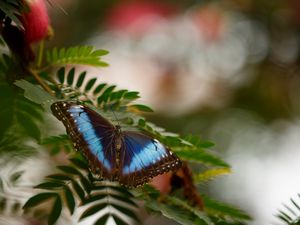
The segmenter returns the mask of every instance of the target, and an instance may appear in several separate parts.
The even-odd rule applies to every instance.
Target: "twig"
[[[42,40],[39,46],[38,58],[37,63],[37,68],[40,68],[42,64],[43,57],[44,47],[45,43],[44,45],[44,40]]]
[[[30,72],[31,74],[42,87],[43,89],[53,96],[54,96],[54,94],[52,90],[39,76],[35,71],[31,70]]]

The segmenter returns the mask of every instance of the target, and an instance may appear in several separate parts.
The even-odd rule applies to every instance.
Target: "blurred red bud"
[[[151,185],[162,193],[164,194],[168,194],[171,190],[171,181],[172,173],[164,173],[166,174],[159,175],[153,178],[150,184]]]
[[[40,41],[45,38],[49,35],[50,26],[50,22],[45,1],[46,0],[25,0],[29,7],[29,11],[24,13],[22,16],[22,20],[25,32],[25,37],[27,42],[30,43],[36,42]]]
[[[111,10],[107,19],[107,24],[109,28],[125,32],[128,32],[133,35],[139,35],[143,34],[157,23],[159,19],[168,18],[175,14],[176,14],[177,9],[171,5],[149,1],[136,1],[132,2],[126,2],[118,5]]]

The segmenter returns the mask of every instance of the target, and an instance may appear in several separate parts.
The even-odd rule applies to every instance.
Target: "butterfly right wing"
[[[120,153],[120,161],[119,182],[124,185],[130,187],[134,187],[145,184],[151,179],[157,175],[165,173],[169,171],[175,171],[181,167],[181,162],[179,158],[169,149],[157,140],[145,134],[139,132],[129,131],[124,131],[122,137],[122,147]]]
[[[89,162],[90,167],[94,173],[110,180],[113,180],[116,166],[116,154],[114,150],[115,136],[115,127],[98,113],[82,105],[72,102],[56,102],[51,105],[51,109],[54,115],[60,120],[61,120],[66,128],[67,132],[71,138],[75,149],[80,150]]]

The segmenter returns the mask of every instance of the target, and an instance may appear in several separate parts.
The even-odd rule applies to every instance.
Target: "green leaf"
[[[204,141],[200,143],[199,147],[204,148],[210,148],[216,145],[212,142],[208,141]]]
[[[166,217],[175,221],[180,224],[185,225],[209,225],[204,221],[199,220],[196,216],[189,212],[181,208],[177,207],[171,207],[170,205],[158,203],[158,202],[151,201],[147,201],[145,204],[146,207],[156,212],[159,212]]]
[[[29,82],[25,80],[19,80],[15,82],[15,85],[25,90],[24,96],[31,101],[35,103],[44,105],[45,108],[50,110],[50,106],[53,102],[57,101],[55,98],[48,93],[43,90],[43,89],[36,85],[34,85]]]
[[[100,211],[106,207],[108,205],[105,203],[99,203],[101,204],[96,204],[90,207],[84,211],[80,217],[79,221],[80,221],[85,218],[90,216]]]
[[[76,205],[75,200],[73,194],[68,186],[65,186],[64,189],[64,193],[68,209],[69,209],[71,216],[74,212],[75,208],[75,203]]]
[[[76,87],[79,88],[81,87],[86,76],[86,71],[85,71],[80,74],[76,84]]]
[[[82,175],[78,170],[73,167],[67,166],[57,166],[58,169],[66,173],[69,173],[70,174],[82,176]]]
[[[110,86],[107,88],[105,90],[97,100],[98,104],[100,104],[107,101],[108,100],[111,93],[112,93],[116,86],[115,85],[111,85],[113,86]]]
[[[46,52],[47,58],[46,56],[47,60],[48,63],[53,65],[68,64],[77,64],[95,66],[99,66],[103,67],[109,65],[100,58],[104,55],[108,54],[108,52],[104,50],[98,50],[94,51],[92,46],[76,46],[76,47],[72,47],[70,48],[57,50],[57,48],[55,48],[51,51],[52,50]]]
[[[85,90],[86,92],[92,89],[92,88],[97,80],[97,78],[92,78],[94,79],[89,80],[85,88]]]
[[[85,199],[83,203],[84,205],[97,201],[102,200],[102,199],[107,197],[111,194],[106,193],[102,193],[100,194],[94,194]]]
[[[231,166],[218,157],[212,154],[208,153],[203,150],[200,149],[196,150],[184,149],[186,150],[179,150],[178,152],[177,148],[172,148],[181,159],[194,162],[198,162],[209,165],[225,167],[229,167]]]
[[[116,103],[121,100],[125,92],[126,94],[127,90],[120,90],[118,91],[112,92],[109,97],[109,101],[107,102],[112,102],[110,103],[114,102]]]
[[[85,198],[85,193],[81,186],[75,181],[73,179],[72,184],[72,185],[76,193],[81,200],[83,202]]]
[[[16,99],[16,103],[18,106],[18,108],[30,115],[30,116],[36,120],[40,121],[38,122],[43,122],[42,108],[39,106],[38,106],[32,102],[24,98],[20,99]]]
[[[64,174],[51,174],[53,175],[49,175],[45,178],[47,178],[60,181],[64,182],[65,181],[69,181],[73,179],[68,176]]]
[[[53,205],[52,209],[48,218],[48,225],[53,225],[57,221],[61,214],[62,208],[62,203],[60,198],[59,195],[56,195],[55,201]]]
[[[0,212],[1,212],[5,209],[7,204],[7,200],[4,198],[0,197]]]
[[[201,211],[196,207],[191,206],[186,202],[176,197],[169,196],[167,199],[168,202],[176,207],[179,207],[188,211],[194,215],[200,224],[204,224],[213,225],[213,224],[207,215],[202,211]]]
[[[126,202],[126,203],[131,205],[135,207],[137,207],[137,204],[132,200],[128,197],[126,197],[119,195],[110,194],[111,197],[118,200],[122,202]]]
[[[229,168],[225,167],[226,168],[217,168],[209,169],[201,173],[194,175],[194,182],[199,183],[201,183],[206,182],[222,175],[226,175],[232,172],[231,171]]]
[[[10,176],[10,182],[14,184],[19,180],[22,175],[23,175],[24,171],[18,171],[14,173]],[[0,186],[0,192],[1,190],[1,184]]]
[[[102,89],[108,85],[106,83],[102,83],[100,84],[94,89],[93,94],[95,95],[101,92],[101,90],[104,90]]]
[[[80,181],[85,190],[88,194],[90,193],[92,189],[92,185],[91,184],[87,178],[84,177],[86,176],[81,176],[80,179]]]
[[[89,169],[89,165],[88,164],[85,160],[77,158],[70,158],[69,161],[70,161],[77,167],[84,170],[88,170]]]
[[[3,181],[1,177],[0,178],[0,193],[3,192],[4,192],[4,190]]]
[[[12,210],[13,213],[19,213],[19,212],[21,208],[21,204],[19,202],[15,202],[12,206],[11,210]]]
[[[50,136],[43,139],[42,139],[41,143],[42,145],[57,144],[61,142],[65,143],[65,142],[70,140],[68,135],[62,134],[60,135],[54,136]]]
[[[130,91],[126,93],[125,93],[123,97],[123,98],[128,99],[134,100],[140,98],[139,93],[140,92]]]
[[[117,216],[119,215],[112,214],[114,220],[117,225],[129,225],[129,224],[125,222],[119,217]]]
[[[64,84],[65,76],[65,67],[61,67],[57,72],[57,76],[59,80],[60,83],[63,84]]]
[[[24,27],[23,26],[22,23],[20,19],[21,18],[21,14],[25,9],[25,5],[23,1],[19,1],[15,0],[16,1],[0,1],[0,10],[8,17],[20,28]]]
[[[209,148],[214,146],[214,143],[213,143],[209,141],[204,141],[202,140],[197,136],[192,135],[188,135],[183,138],[188,142],[192,144],[198,148]]]
[[[160,192],[158,190],[151,186],[146,184],[146,185],[143,186],[140,190],[140,192],[138,192],[137,197],[140,198],[144,199],[145,196],[148,196],[152,199],[157,200],[160,196]]]
[[[233,207],[224,203],[222,203],[207,197],[208,196],[202,196],[204,201],[204,209],[206,212],[215,216],[217,215],[223,217],[228,217],[233,218],[239,220],[251,220],[251,217],[247,214],[241,210]]]
[[[65,186],[64,185],[63,183],[51,182],[46,182],[42,183],[34,187],[35,188],[42,189],[51,190],[60,189]]]
[[[145,127],[146,123],[147,122],[143,119],[139,119],[138,122],[138,126],[141,127]]]
[[[112,208],[113,206],[114,208],[128,216],[138,222],[140,222],[139,218],[136,215],[133,211],[120,205],[112,204],[111,203]]]
[[[133,196],[126,188],[119,186],[115,186],[111,185],[109,186],[105,186],[108,187],[113,190],[121,194],[122,194],[127,197],[133,197]]]
[[[135,110],[141,111],[144,112],[153,112],[153,110],[149,107],[145,105],[137,104],[133,104],[135,105],[130,105],[129,108]]]
[[[23,207],[23,209],[34,207],[50,199],[51,198],[56,197],[56,194],[54,193],[42,193],[38,194],[32,197],[27,201]]]
[[[70,69],[68,73],[67,80],[68,85],[70,85],[70,87],[73,83],[74,82],[75,68],[74,67]]]
[[[94,224],[95,225],[106,225],[107,222],[109,218],[110,214],[105,214],[105,215],[97,220]],[[118,223],[115,224],[120,225]]]
[[[300,221],[300,207],[299,203],[296,203],[294,199],[290,198],[291,203],[291,207],[285,204],[283,204],[284,210],[278,210],[276,217],[286,224],[289,225],[298,225]],[[300,198],[300,194],[298,194],[299,199]]]
[[[19,123],[24,130],[24,132],[28,134],[30,136],[38,141],[40,140],[40,136],[41,136],[40,130],[38,126],[35,121],[31,119],[30,115],[24,112],[19,111],[16,115]]]

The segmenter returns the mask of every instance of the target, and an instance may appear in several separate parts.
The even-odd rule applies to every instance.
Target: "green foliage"
[[[46,58],[49,65],[75,64],[87,65],[94,66],[99,66],[103,67],[108,65],[106,62],[102,61],[101,57],[109,53],[105,50],[93,50],[93,46],[75,46],[77,47],[63,48],[59,49],[55,48],[51,50],[47,51],[47,56]]]
[[[284,204],[284,210],[279,210],[279,212],[276,216],[285,224],[290,225],[299,225],[300,223],[300,204],[295,200],[291,198],[290,201],[290,206]],[[298,194],[298,198],[300,199],[300,194]]]
[[[200,183],[230,171],[230,166],[209,149],[213,144],[193,136],[183,138],[176,134],[168,132],[164,129],[146,120],[142,115],[154,111],[148,106],[138,103],[139,96],[138,92],[118,88],[114,85],[99,82],[98,77],[88,78],[86,71],[78,71],[76,64],[100,67],[109,65],[101,59],[109,52],[102,50],[95,50],[90,46],[77,46],[69,48],[55,48],[46,52],[44,67],[41,67],[40,63],[32,63],[23,80],[16,80],[18,76],[12,74],[25,68],[14,68],[17,66],[10,56],[5,54],[0,57],[0,155],[10,156],[14,159],[18,156],[29,156],[38,149],[50,149],[50,155],[62,154],[69,155],[73,152],[72,144],[66,134],[50,135],[49,127],[44,128],[44,121],[51,113],[50,106],[53,102],[61,100],[76,100],[92,108],[114,123],[114,119],[126,129],[141,130],[156,138],[179,155],[183,161],[191,162],[197,165],[209,165],[208,170],[194,177]],[[183,194],[163,195],[149,185],[132,190],[128,190],[116,183],[105,181],[91,173],[88,163],[79,155],[70,158],[68,163],[58,166],[56,172],[47,176],[44,181],[35,187],[39,192],[28,200],[23,207],[24,213],[38,215],[43,205],[50,206],[40,215],[46,215],[48,225],[56,224],[65,208],[72,217],[79,208],[83,211],[79,216],[78,221],[95,218],[94,225],[104,225],[111,218],[118,224],[122,225],[134,222],[141,224],[140,220],[136,214],[137,206],[134,199],[141,199],[149,211],[159,213],[184,225],[190,224],[209,225],[245,221],[251,219],[244,212],[222,203],[204,197],[204,210],[191,205]],[[15,23],[20,26],[19,16],[24,8],[22,0],[5,0],[0,3],[0,10]],[[0,177],[0,208],[4,208],[8,205],[5,196],[5,182]],[[21,172],[16,172],[9,181],[14,184],[21,177]],[[45,57],[40,50],[39,60]],[[74,67],[65,67],[74,63]],[[18,208],[19,203],[12,208]],[[33,65],[38,65],[36,69]]]
[[[145,185],[138,193],[137,191],[136,197],[141,199],[145,202],[145,206],[149,211],[161,214],[170,219],[174,220],[183,225],[197,224],[198,225],[212,225],[212,223],[208,217],[204,213],[198,209],[190,206],[185,202],[176,197],[160,196],[160,192],[149,186]]]
[[[20,20],[21,13],[26,9],[26,7],[23,0],[4,0],[0,1],[0,13],[1,11],[16,24],[20,27],[22,27],[22,24]]]
[[[207,180],[230,171],[229,165],[214,154],[206,150],[213,145],[196,137],[192,136],[182,138],[176,134],[168,132],[152,123],[148,122],[141,116],[136,114],[135,102],[139,97],[137,92],[133,92],[126,90],[116,90],[116,86],[103,83],[97,84],[97,78],[86,79],[86,72],[77,73],[76,69],[72,68],[67,70],[63,67],[57,70],[56,76],[59,83],[53,83],[52,88],[56,92],[56,96],[66,99],[79,99],[83,104],[87,104],[94,109],[106,117],[112,119],[116,116],[121,124],[133,128],[142,130],[154,136],[173,150],[184,160],[208,165],[212,167],[208,175],[202,174]],[[35,187],[49,191],[45,193],[56,193],[55,197],[49,199],[54,203],[58,205],[60,201],[64,207],[69,209],[70,214],[74,213],[75,208],[84,205],[88,205],[79,219],[84,219],[108,207],[113,208],[114,210],[100,216],[95,224],[104,224],[111,217],[120,223],[126,224],[119,215],[119,213],[126,215],[132,219],[137,220],[133,210],[128,210],[134,206],[134,202],[130,200],[130,193],[125,189],[121,187],[112,185],[96,179],[90,174],[84,161],[73,158],[71,166],[59,166],[59,173],[48,176],[45,182]],[[212,200],[206,199],[206,204],[204,212],[191,206],[181,197],[167,197],[161,202],[156,196],[160,194],[152,190],[146,195],[144,189],[138,189],[136,196],[144,201],[146,207],[152,211],[158,212],[171,219],[175,220],[181,224],[213,224],[213,219],[225,222],[224,218],[229,218],[233,221],[241,221],[251,219],[246,214],[239,210]],[[43,139],[42,144],[47,145],[51,145],[51,153],[55,154],[60,152],[64,148],[66,152],[70,152],[70,144],[66,135],[61,135],[57,136],[53,136]],[[44,91],[25,81],[18,81],[17,85],[25,89],[25,95],[36,103],[47,105],[43,102],[53,102],[53,98],[45,96],[46,99],[33,97],[37,95],[41,97]],[[125,208],[118,205],[114,201],[120,201],[132,205]],[[56,211],[54,216],[51,211],[48,218],[56,219],[60,212]],[[121,192],[128,193],[122,196]],[[203,178],[200,182],[204,182]]]
[[[237,222],[250,220],[251,218],[250,216],[241,210],[234,207],[218,201],[212,199],[206,196],[203,196],[204,204],[204,211],[208,213],[208,215],[215,216],[213,217],[218,217],[219,219],[233,221],[237,221]]]
[[[2,54],[0,58],[0,81],[2,81],[2,82],[6,80],[8,78],[6,77],[9,72],[10,68],[13,66],[13,62],[11,58],[11,57],[6,54]]]
[[[69,153],[72,151],[72,147],[69,141],[70,141],[69,137],[67,135],[63,134],[61,135],[55,136],[51,136],[43,139],[41,142],[42,145],[45,145],[50,147],[50,153],[53,155],[55,155],[61,152],[61,148],[62,149],[67,153]]]
[[[33,139],[38,142],[41,137],[41,132],[40,127],[43,122],[43,118],[42,109],[39,104],[35,104],[24,97],[21,89],[0,80],[0,125],[0,155],[11,156],[17,156],[21,157],[35,152],[35,149],[31,146],[28,145],[28,140]],[[9,159],[14,159],[16,158],[6,157]]]
[[[21,208],[21,203],[17,197],[20,196],[20,192],[14,191],[14,189],[18,187],[20,182],[20,177],[22,176],[23,172],[24,171],[17,171],[12,173],[5,176],[0,176],[0,214],[4,211],[7,213],[14,215],[22,213]]]
[[[226,224],[244,224],[243,222],[251,219],[246,213],[240,210],[228,205],[206,197],[203,198],[204,202],[204,209],[203,211],[197,208],[198,207],[193,207],[178,197],[174,196],[161,196],[159,192],[150,186],[145,185],[140,191],[136,193],[136,197],[142,199],[145,203],[145,207],[152,212],[160,213],[165,216],[183,225],[196,224],[202,225],[221,224],[225,225]]]
[[[135,213],[137,206],[133,199],[132,194],[126,189],[111,183],[110,184],[94,176],[90,171],[86,161],[79,157],[74,157],[70,159],[70,164],[57,167],[59,171],[58,173],[47,176],[44,182],[34,187],[45,191],[32,197],[25,203],[24,208],[25,209],[33,208],[43,203],[52,204],[52,206],[48,216],[48,224],[53,225],[59,217],[64,206],[68,209],[71,215],[74,213],[76,207],[84,207],[84,212],[80,215],[79,220],[83,220],[93,215],[99,215],[94,224],[105,224],[104,221],[111,217],[116,221],[122,221],[119,223],[128,224],[120,215],[124,215],[135,221],[139,222],[139,219]],[[114,208],[113,212],[105,210],[109,208]]]
[[[152,111],[149,107],[144,105],[138,104],[134,104],[134,101],[139,98],[139,94],[136,92],[125,90],[116,90],[116,85],[110,85],[103,83],[97,84],[97,78],[94,78],[87,80],[86,76],[86,72],[82,72],[78,75],[76,72],[75,68],[72,68],[67,71],[63,66],[62,68],[58,69],[56,75],[61,87],[56,93],[58,97],[70,99],[79,99],[84,102],[92,102],[96,107],[110,110],[120,110],[125,111],[126,109],[131,110],[142,112],[148,112]]]
[[[44,120],[41,113],[41,107],[32,103],[28,100],[21,94],[19,90],[15,90],[16,88],[4,83],[0,83],[0,89],[2,90],[0,94],[0,121],[1,125],[0,132],[0,137],[4,135],[5,132],[10,128],[16,129],[17,125],[19,130],[22,130],[22,133],[27,134],[34,139],[39,140],[40,138],[40,130],[38,124]]]
[[[125,90],[116,90],[116,87],[103,83],[98,84],[95,78],[87,79],[84,71],[78,74],[74,68],[67,70],[63,67],[56,72],[58,84],[53,83],[53,89],[59,97],[70,99],[80,99],[83,104],[87,104],[94,109],[106,117],[114,120],[115,114],[122,125],[133,127],[144,131],[152,135],[157,138],[177,153],[184,160],[208,165],[212,167],[209,176],[206,173],[207,180],[216,176],[229,172],[229,165],[207,149],[213,145],[209,142],[205,141],[193,136],[190,136],[183,139],[179,135],[165,131],[166,130],[147,121],[141,116],[130,112],[131,106],[138,97],[138,93]],[[79,219],[84,219],[102,210],[107,209],[108,206],[114,209],[101,216],[95,224],[103,224],[111,217],[120,223],[126,224],[118,214],[121,213],[136,221],[134,210],[128,210],[134,208],[135,203],[130,198],[130,193],[125,189],[121,187],[112,185],[96,179],[90,174],[84,161],[73,158],[71,160],[71,166],[59,166],[60,173],[49,175],[44,182],[36,187],[48,191],[47,193],[56,193],[64,208],[68,208],[70,214],[73,214],[75,209],[83,205],[88,206]],[[162,202],[159,192],[152,190],[147,192],[148,185],[143,188],[135,191],[136,196],[144,201],[147,208],[153,211],[158,212],[171,219],[173,219],[182,224],[191,224],[193,220],[197,224],[214,224],[213,219],[223,222],[225,218],[230,218],[232,222],[237,222],[250,219],[246,214],[239,210],[212,200],[207,200],[207,205],[204,212],[191,206],[180,197],[164,197]],[[54,154],[58,153],[64,148],[66,152],[70,152],[70,143],[66,135],[57,135],[43,139],[42,144],[51,146],[51,152]],[[43,90],[25,81],[20,81],[16,84],[24,89],[26,96],[36,103],[43,105],[44,101],[53,102],[52,97],[47,100],[42,98],[34,98],[29,94],[34,91],[35,95],[42,96]],[[114,201],[120,201],[129,204],[126,208],[121,207]],[[55,218],[58,212],[53,216],[50,211],[50,217]],[[54,201],[52,196],[52,202],[57,203],[58,199]]]
[[[230,169],[225,167],[226,168],[217,168],[209,169],[201,173],[194,175],[194,181],[197,183],[203,183],[211,180],[222,175],[226,175],[230,173],[231,173],[231,171]]]
[[[24,97],[25,97],[31,101],[37,103],[35,104],[39,104],[43,105],[46,110],[55,100],[55,98],[53,97],[48,93],[44,91],[43,90],[42,88],[29,82],[25,80],[19,80],[14,83],[14,84],[24,90]]]

